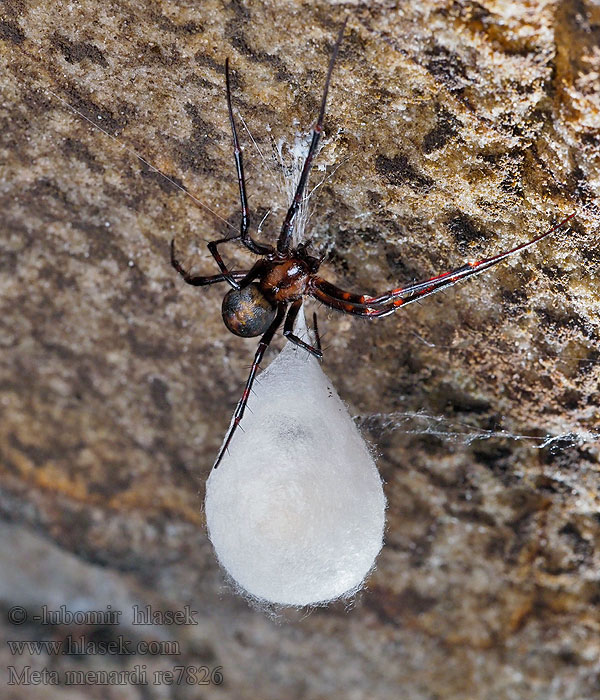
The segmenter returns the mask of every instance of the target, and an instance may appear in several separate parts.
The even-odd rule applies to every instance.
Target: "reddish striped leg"
[[[263,336],[257,348],[252,366],[241,398],[236,407],[230,427],[213,468],[217,468],[230,444],[234,434],[242,420],[252,387],[265,352],[284,317],[287,305],[279,304],[276,317],[267,331]],[[316,347],[309,345],[292,333],[294,322],[300,310],[302,301],[293,302],[286,317],[284,329],[284,336],[291,342],[310,352],[318,358],[322,357],[320,338],[317,323],[316,314],[313,314],[314,330],[316,341]]]
[[[258,345],[250,372],[241,398],[236,407],[231,424],[225,439],[214,464],[213,468],[217,468],[235,433],[244,414],[250,393],[259,367],[265,352],[269,345],[275,333],[283,320],[286,308],[285,304],[278,305],[277,315],[266,332],[262,337]]]
[[[311,295],[326,305],[351,314],[372,318],[376,318],[390,314],[400,307],[430,295],[486,270],[509,257],[534,245],[558,229],[574,217],[573,213],[545,232],[531,240],[492,257],[475,262],[468,263],[454,270],[421,282],[394,289],[377,296],[351,293],[341,289],[317,276],[311,280]]]

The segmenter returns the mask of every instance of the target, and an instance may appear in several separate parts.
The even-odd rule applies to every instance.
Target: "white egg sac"
[[[257,380],[243,420],[219,466],[211,472],[207,482],[205,506],[209,535],[220,563],[242,590],[254,598],[282,605],[301,606],[326,602],[357,591],[372,568],[383,542],[386,503],[380,476],[365,443],[349,414],[317,360],[289,343]]]

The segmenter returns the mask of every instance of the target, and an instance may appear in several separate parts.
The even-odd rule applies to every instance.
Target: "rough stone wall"
[[[180,640],[179,664],[223,666],[224,685],[201,687],[203,698],[349,698],[581,700],[600,696],[599,456],[598,241],[600,174],[600,5],[594,0],[367,2],[138,2],[6,2],[1,6],[0,199],[0,425],[0,606],[130,607],[136,603],[177,610],[187,603],[199,611],[199,625],[144,630],[146,637]],[[201,507],[203,484],[238,397],[255,343],[229,335],[220,319],[221,288],[195,289],[184,285],[168,264],[170,239],[193,270],[215,270],[203,242],[226,235],[239,226],[239,206],[224,95],[224,60],[231,57],[235,108],[241,116],[254,225],[271,208],[262,236],[274,240],[286,205],[272,144],[288,143],[313,124],[332,40],[345,15],[349,23],[334,75],[318,172],[309,231],[316,249],[330,252],[323,274],[345,288],[371,292],[435,274],[524,242],[575,210],[573,224],[529,252],[451,291],[372,323],[319,309],[327,350],[323,367],[378,449],[389,504],[387,542],[374,575],[351,609],[339,604],[310,613],[284,612],[275,620],[228,591],[206,538]],[[82,688],[13,687],[11,697],[197,698],[199,687],[95,687]],[[172,657],[91,657],[78,661],[81,668],[172,667]],[[3,644],[1,665],[71,668],[73,659],[12,656]],[[49,629],[41,625],[9,626],[4,614],[0,628],[7,639],[48,639]],[[233,267],[248,267],[251,259],[233,243],[225,254]],[[126,624],[101,634],[142,635]],[[50,631],[56,639],[82,630],[61,626]]]

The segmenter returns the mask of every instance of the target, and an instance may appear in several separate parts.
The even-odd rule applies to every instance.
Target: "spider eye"
[[[222,315],[224,323],[231,332],[242,337],[253,337],[263,334],[270,326],[276,316],[276,309],[264,295],[256,284],[253,283],[242,289],[231,289],[223,299],[222,310]]]

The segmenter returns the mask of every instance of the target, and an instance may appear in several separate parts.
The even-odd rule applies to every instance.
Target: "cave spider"
[[[238,403],[228,432],[213,467],[218,466],[243,416],[251,389],[264,354],[278,328],[283,323],[283,336],[320,359],[322,354],[316,320],[314,314],[315,346],[308,344],[294,334],[294,323],[301,309],[304,296],[311,296],[327,306],[349,314],[371,319],[385,316],[406,305],[486,270],[510,256],[533,246],[569,221],[574,213],[540,235],[505,252],[460,267],[424,281],[393,289],[376,296],[348,292],[339,288],[317,275],[322,259],[307,254],[308,242],[292,247],[293,223],[303,199],[312,163],[322,132],[330,79],[346,25],[344,21],[331,54],[319,113],[294,196],[283,223],[276,247],[256,240],[251,235],[242,154],[239,144],[232,106],[228,58],[225,64],[227,108],[231,128],[241,204],[241,222],[239,234],[208,243],[208,248],[220,270],[220,274],[205,276],[192,275],[182,267],[175,255],[174,241],[171,242],[171,264],[187,283],[198,287],[226,281],[232,288],[223,299],[222,316],[226,327],[236,335],[244,337],[261,336],[242,396]],[[253,253],[262,257],[247,271],[232,271],[227,268],[218,250],[219,244],[238,239]]]

